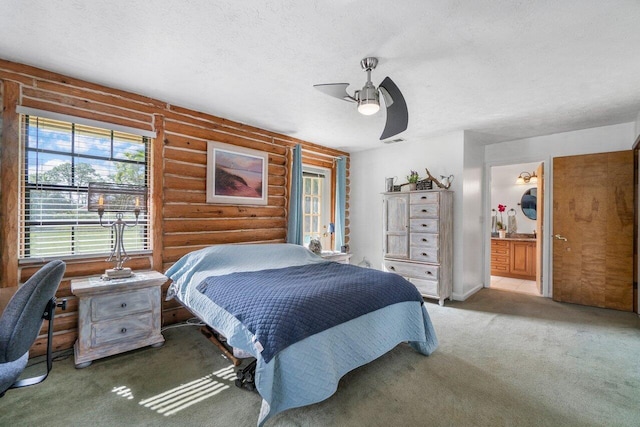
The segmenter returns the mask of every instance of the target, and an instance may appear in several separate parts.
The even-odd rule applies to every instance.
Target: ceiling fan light
[[[375,100],[370,100],[366,101],[363,101],[359,102],[358,109],[359,113],[363,114],[364,115],[372,115],[378,112],[380,108],[379,103]]]
[[[380,108],[379,101],[379,96],[378,91],[375,87],[369,80],[365,85],[361,90],[357,92],[356,97],[358,101],[358,110],[361,114],[366,115],[372,115],[378,112]]]

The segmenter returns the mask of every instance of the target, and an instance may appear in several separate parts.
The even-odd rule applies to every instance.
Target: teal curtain
[[[303,181],[302,164],[301,147],[298,143],[293,150],[291,182],[291,188],[289,200],[288,226],[287,237],[287,242],[300,245],[303,245],[302,208],[302,201]]]
[[[339,157],[336,161],[336,195],[335,218],[335,250],[340,251],[342,246],[345,244],[345,217],[346,195],[346,157]]]

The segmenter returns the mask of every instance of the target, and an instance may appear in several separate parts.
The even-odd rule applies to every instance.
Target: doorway
[[[490,272],[489,288],[534,295],[542,297],[542,249],[544,236],[542,232],[544,173],[542,161],[495,166],[490,167]]]

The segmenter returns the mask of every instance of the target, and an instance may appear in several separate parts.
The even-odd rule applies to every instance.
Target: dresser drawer
[[[491,249],[491,254],[494,255],[503,255],[508,257],[509,253],[509,248],[507,247],[498,247],[492,246]]]
[[[410,246],[416,247],[433,248],[437,248],[439,245],[439,235],[430,233],[410,233]]]
[[[410,247],[410,259],[415,261],[428,262],[439,263],[438,248],[426,248]]]
[[[432,203],[438,204],[439,198],[439,194],[436,192],[425,192],[423,193],[418,192],[410,194],[410,204],[419,204]]]
[[[91,313],[92,321],[98,321],[117,318],[139,312],[150,311],[152,308],[152,302],[150,289],[140,289],[135,291],[118,293],[119,294],[95,296],[91,298]]]
[[[91,343],[92,347],[98,347],[105,344],[115,344],[121,341],[126,342],[143,338],[150,335],[154,332],[153,323],[153,317],[151,312],[139,315],[134,315],[112,320],[94,323],[92,326]]]
[[[498,263],[509,264],[509,256],[505,255],[500,255],[492,254],[491,257],[491,262],[494,263]]]
[[[509,249],[509,241],[503,240],[505,241],[497,240],[492,240],[491,243],[491,252],[494,253],[508,253]]]
[[[413,278],[410,278],[409,281],[416,286],[416,287],[421,294],[424,295],[439,298],[438,284],[438,280],[429,280]]]
[[[429,204],[414,205],[410,205],[410,218],[437,218],[439,211],[439,204],[427,203]]]
[[[438,273],[439,271],[438,266],[406,262],[390,260],[384,260],[383,263],[386,270],[393,272],[405,277],[422,278],[434,280],[438,280]]]
[[[424,218],[426,219],[410,219],[410,223],[411,231],[420,232],[431,232],[438,233],[438,219],[430,219]]]

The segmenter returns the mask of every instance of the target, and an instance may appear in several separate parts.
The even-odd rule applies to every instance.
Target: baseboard
[[[452,299],[458,301],[463,301],[470,297],[472,295],[484,288],[483,284],[478,284],[478,285],[474,287],[465,293],[464,294],[456,293],[452,293]]]

